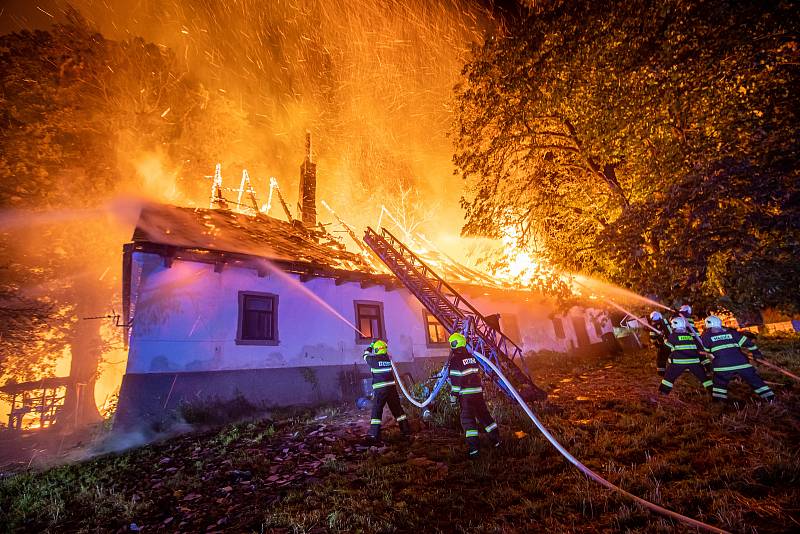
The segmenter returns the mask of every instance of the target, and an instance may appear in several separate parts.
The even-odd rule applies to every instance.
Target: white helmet
[[[679,307],[679,313],[687,315],[687,316],[692,314],[692,309],[690,305],[686,304],[683,305]]]
[[[718,329],[722,328],[722,322],[720,318],[713,315],[709,315],[705,320],[705,326],[710,329],[714,328]]]
[[[650,320],[653,321],[659,321],[663,319],[662,315],[661,313],[657,311],[653,311],[649,316]]]
[[[683,317],[679,316],[671,319],[670,323],[672,328],[675,330],[687,330],[687,320]]]

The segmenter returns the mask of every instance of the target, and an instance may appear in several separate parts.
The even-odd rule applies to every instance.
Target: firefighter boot
[[[407,439],[412,438],[412,431],[408,420],[404,418],[398,421],[399,428],[403,436]],[[400,417],[405,417],[404,415]]]
[[[478,430],[473,428],[473,429],[466,430],[465,434],[468,447],[468,457],[471,459],[477,458],[479,455],[479,443]]]
[[[498,427],[496,422],[492,422],[491,424],[485,427],[485,429],[489,437],[492,442],[493,447],[498,448],[501,443],[499,437],[499,432]]]

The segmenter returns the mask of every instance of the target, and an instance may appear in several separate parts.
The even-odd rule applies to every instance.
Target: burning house
[[[361,356],[366,345],[376,336],[388,340],[390,351],[400,370],[420,378],[448,355],[447,331],[408,288],[361,242],[361,252],[349,252],[341,242],[316,223],[315,170],[308,155],[302,169],[298,220],[284,221],[260,213],[252,214],[225,209],[202,209],[150,204],[142,208],[132,241],[123,248],[123,307],[128,330],[129,357],[120,392],[117,425],[128,427],[159,418],[185,403],[243,396],[253,403],[268,406],[310,405],[355,398],[362,395],[361,379],[369,375]],[[485,275],[457,263],[436,250],[424,250],[420,256],[481,313],[493,319],[504,334],[525,351],[549,350],[563,352],[601,343],[601,329],[583,308],[574,308],[568,315],[552,318],[552,306],[542,304],[542,295],[500,286]]]

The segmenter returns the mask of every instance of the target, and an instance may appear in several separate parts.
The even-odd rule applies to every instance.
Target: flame
[[[520,288],[537,288],[547,293],[556,294],[566,290],[574,294],[569,274],[561,273],[535,253],[532,247],[521,245],[522,233],[518,224],[508,222],[500,226],[501,236],[500,240],[501,246],[497,260],[490,264],[490,271],[493,276],[502,280],[509,285]]]
[[[192,175],[223,155],[250,169],[253,178],[242,176],[236,210],[255,189],[263,193],[268,202],[247,212],[269,212],[275,192],[285,213],[293,202],[297,174],[295,148],[307,127],[319,130],[320,197],[325,193],[357,228],[375,220],[380,199],[394,190],[388,187],[402,179],[431,197],[442,188],[460,188],[460,179],[452,177],[451,145],[445,134],[452,111],[452,89],[471,44],[482,42],[485,30],[497,28],[490,12],[468,1],[372,0],[351,3],[334,0],[262,2],[208,3],[189,11],[180,0],[135,6],[123,0],[79,0],[76,4],[109,39],[128,39],[135,35],[176,53],[169,79],[199,79],[197,108],[204,111],[186,123],[178,101],[160,101],[163,87],[134,77],[119,80],[124,94],[167,123],[181,125],[186,137],[157,151],[131,131],[115,141],[122,182],[117,190],[176,204],[201,206],[208,202],[208,182],[193,181]],[[95,390],[96,403],[101,409],[118,389],[126,357],[116,347],[105,350]],[[470,274],[422,238],[413,246],[435,270],[451,269],[464,278],[483,284],[482,274]],[[436,225],[455,235],[462,219],[455,201],[437,211]],[[118,252],[131,233],[127,230],[117,246],[98,245],[88,252],[105,260],[97,274],[108,281],[105,259]],[[217,165],[211,184],[211,200],[222,197],[222,167]],[[106,345],[119,345],[120,329],[104,324],[102,335]],[[56,365],[56,376],[69,374],[69,346]],[[271,173],[279,177],[287,195],[284,201],[276,179],[270,177],[268,194],[263,180]],[[112,276],[120,263],[118,257],[112,264]],[[398,220],[405,221],[404,213],[396,213]],[[408,241],[408,228],[401,237]]]

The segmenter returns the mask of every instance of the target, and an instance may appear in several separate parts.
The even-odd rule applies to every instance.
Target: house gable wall
[[[141,265],[142,275],[134,296],[135,312],[130,338],[128,373],[184,372],[361,364],[364,345],[356,344],[354,331],[344,320],[355,323],[353,301],[374,301],[383,303],[386,332],[393,358],[402,363],[418,357],[445,356],[446,350],[428,349],[425,344],[424,326],[421,321],[421,305],[405,290],[388,291],[382,286],[362,287],[357,281],[338,284],[331,278],[315,278],[300,283],[298,275],[270,272],[261,278],[254,269],[227,267],[216,273],[213,265],[194,262],[175,261],[168,268],[158,255],[136,252],[132,261]],[[278,345],[270,346],[236,345],[239,316],[239,294],[243,291],[274,294],[280,297],[277,312]]]
[[[255,404],[269,406],[310,405],[361,397],[369,375],[361,356],[365,345],[357,343],[355,333],[344,321],[356,322],[354,301],[381,302],[390,352],[402,372],[411,371],[417,379],[448,356],[448,347],[428,346],[422,305],[405,289],[387,290],[383,285],[370,285],[321,277],[299,281],[301,276],[273,270],[259,276],[257,269],[181,260],[166,262],[159,254],[137,251],[132,254],[130,303],[132,315],[127,371],[123,381],[116,424],[121,428],[137,427],[165,417],[183,404],[206,398],[228,399],[240,394]],[[501,302],[478,292],[464,295],[483,314],[501,313],[501,327],[516,341],[522,341],[524,350],[567,351],[576,343],[571,319],[564,319],[565,340],[556,338],[549,314],[553,311],[535,300],[517,297]],[[277,296],[277,344],[237,344],[240,293],[244,291]],[[599,341],[588,319],[587,332],[592,342]],[[584,318],[583,310],[576,308],[569,312]]]
[[[127,373],[164,373],[362,364],[363,344],[358,344],[353,329],[344,322],[355,323],[354,301],[372,301],[382,303],[385,329],[392,355],[397,362],[410,362],[417,358],[446,356],[447,348],[427,346],[421,304],[405,289],[387,291],[383,286],[362,287],[358,282],[336,283],[333,279],[320,277],[301,282],[299,276],[278,271],[261,276],[253,269],[226,266],[219,273],[212,264],[176,260],[167,268],[161,256],[137,251],[133,255],[134,271],[142,273],[132,288],[135,313],[131,334]],[[501,301],[477,293],[465,295],[484,314],[501,313],[501,328],[514,325],[507,333],[527,350],[567,351],[577,345],[571,316],[583,317],[590,342],[601,341],[581,308],[574,308],[564,318],[565,339],[556,338],[550,317],[552,311],[533,298]],[[239,294],[244,291],[279,295],[277,314],[278,343],[273,345],[244,345],[236,343],[239,315]]]

